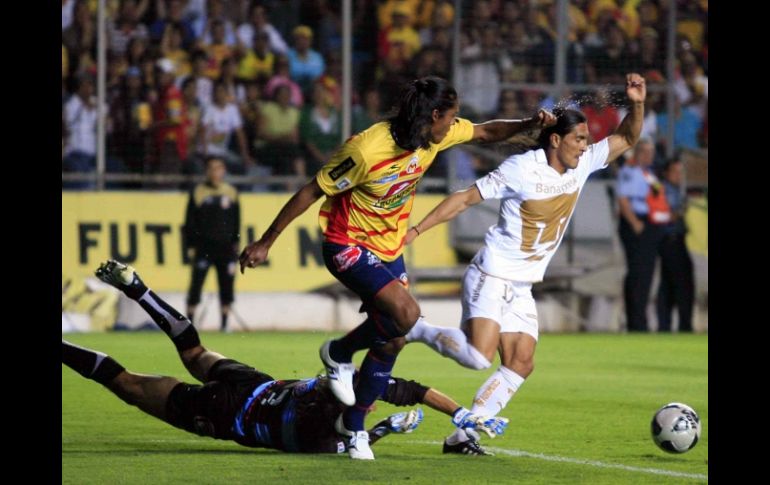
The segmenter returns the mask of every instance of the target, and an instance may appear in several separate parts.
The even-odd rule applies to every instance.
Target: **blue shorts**
[[[372,252],[361,246],[349,246],[332,243],[324,242],[322,251],[326,266],[332,275],[361,298],[364,304],[373,303],[375,295],[386,285],[395,280],[401,282],[404,286],[408,286],[408,278],[402,256],[391,262],[383,262]]]

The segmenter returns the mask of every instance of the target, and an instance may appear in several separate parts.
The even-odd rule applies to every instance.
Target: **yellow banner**
[[[187,197],[185,193],[112,192],[95,193],[80,193],[62,192],[62,274],[69,278],[89,277],[101,261],[113,258],[133,265],[152,288],[161,291],[186,291],[190,280],[190,267],[183,250],[181,236]],[[327,271],[321,256],[322,236],[316,220],[320,202],[309,209],[286,229],[271,250],[267,266],[247,270],[245,274],[236,276],[236,291],[308,291],[337,281]],[[291,194],[240,194],[242,221],[241,236],[242,244],[260,237]],[[434,228],[417,240],[414,246],[405,251],[407,267],[438,267],[456,265],[456,257],[449,245],[448,228],[446,224]],[[412,223],[418,221],[444,197],[437,195],[417,195],[412,214]],[[216,291],[215,275],[211,270],[204,291]]]
[[[707,199],[704,197],[690,198],[685,216],[685,220],[688,231],[686,237],[686,245],[690,251],[708,257],[708,212]]]

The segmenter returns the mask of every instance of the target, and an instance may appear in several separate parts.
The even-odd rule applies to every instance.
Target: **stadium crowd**
[[[206,156],[223,157],[229,173],[249,175],[313,175],[341,142],[341,2],[322,0],[107,0],[106,143],[108,172],[201,174]],[[622,85],[625,72],[640,72],[651,86],[665,82],[665,48],[667,9],[676,4],[677,12],[674,137],[676,148],[708,147],[708,0],[570,0],[568,10],[567,83]],[[458,71],[453,84],[462,95],[462,116],[471,120],[527,117],[540,107],[551,108],[559,101],[533,84],[553,83],[557,17],[555,0],[481,0],[463,3]],[[353,132],[365,129],[389,110],[405,81],[428,75],[452,78],[451,62],[454,2],[449,0],[357,0],[353,2]],[[96,83],[97,36],[95,0],[62,0],[62,172],[94,172],[96,163]],[[588,118],[592,140],[608,136],[625,114],[612,100],[623,93],[569,93]],[[650,90],[642,136],[656,141],[656,161],[662,162],[668,120],[664,94]],[[489,171],[480,159],[470,161],[471,178]],[[63,188],[92,188],[92,182],[63,182]],[[283,190],[294,187],[257,185],[244,190]],[[510,89],[510,83],[533,83],[532,89]],[[439,159],[435,171],[440,172],[446,161]],[[120,188],[139,188],[135,182]]]

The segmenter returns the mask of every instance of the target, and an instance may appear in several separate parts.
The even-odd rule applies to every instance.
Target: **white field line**
[[[654,468],[649,468],[602,462],[600,461],[534,453],[521,450],[497,448],[487,446],[486,449],[494,453],[516,457],[521,457],[537,459],[547,461],[567,463],[590,466],[599,468],[618,469],[633,472],[653,474],[674,477],[708,480],[708,476],[701,474],[687,473]],[[155,443],[198,444],[202,442],[198,439],[152,439],[143,441]],[[415,444],[442,445],[441,441],[409,441],[406,443]]]
[[[652,468],[639,467],[620,464],[607,463],[595,460],[582,459],[528,452],[527,451],[498,448],[485,446],[485,448],[491,452],[498,454],[502,454],[514,457],[522,457],[538,459],[546,461],[559,462],[590,466],[599,468],[618,469],[632,472],[647,473],[666,476],[708,480],[708,475],[688,473]],[[441,441],[412,441],[409,443],[418,444],[443,445]]]

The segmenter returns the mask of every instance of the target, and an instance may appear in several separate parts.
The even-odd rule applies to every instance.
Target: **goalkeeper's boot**
[[[130,298],[137,301],[148,289],[138,275],[133,267],[114,260],[108,260],[100,265],[95,272],[95,276],[100,280],[120,290]]]

